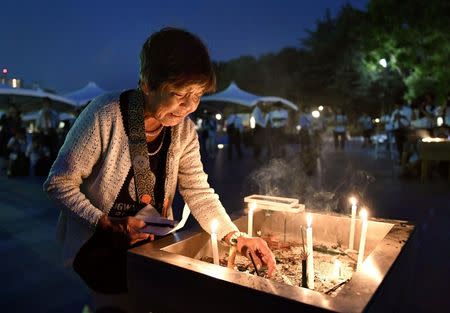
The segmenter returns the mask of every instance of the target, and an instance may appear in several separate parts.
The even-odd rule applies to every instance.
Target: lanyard
[[[128,97],[128,114],[129,136],[129,143],[130,153],[135,182],[137,197],[138,201],[143,204],[150,204],[155,205],[153,195],[156,178],[150,169],[145,133],[144,118],[144,100],[142,91],[138,90],[133,90]]]

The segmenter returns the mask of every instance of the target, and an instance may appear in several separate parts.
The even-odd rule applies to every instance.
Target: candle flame
[[[356,205],[357,204],[357,200],[356,197],[352,196],[349,198],[349,202],[353,205]]]
[[[368,213],[366,209],[364,207],[362,210],[361,208],[360,215],[360,216],[363,220],[367,220],[368,216]]]
[[[255,210],[257,206],[256,202],[250,202],[249,205],[249,209],[250,211],[254,211]]]
[[[308,228],[311,227],[312,223],[312,216],[309,212],[306,217],[307,222],[307,226]]]
[[[212,233],[216,233],[217,231],[218,226],[218,222],[215,218],[213,221],[212,219],[211,225],[211,229]]]

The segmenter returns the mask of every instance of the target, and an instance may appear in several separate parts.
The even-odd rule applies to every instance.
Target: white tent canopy
[[[234,83],[236,82],[232,82],[224,91],[220,92],[207,96],[202,97],[201,101],[207,101],[227,102],[236,103],[246,107],[251,108],[256,100],[261,97],[242,90]]]
[[[101,88],[94,82],[89,82],[87,85],[78,90],[65,94],[65,97],[69,98],[75,102],[77,106],[83,106],[96,97],[106,93],[106,91]]]
[[[68,111],[73,110],[76,105],[74,101],[62,96],[46,92],[40,89],[36,90],[21,88],[12,88],[4,85],[0,85],[0,109],[6,110],[8,106],[12,104],[16,105],[23,112],[27,112],[37,110],[42,107],[42,102],[44,98],[49,98],[51,101],[51,107],[58,111]]]
[[[260,103],[266,105],[277,103],[281,103],[291,109],[297,111],[298,107],[293,103],[285,99],[279,97],[261,96],[249,93],[241,89],[237,86],[235,82],[231,82],[231,83],[225,90],[211,95],[205,96],[201,98],[202,103],[214,102],[223,103],[232,103],[237,104],[242,106],[248,110]]]
[[[296,111],[298,111],[298,107],[295,104],[288,100],[280,97],[266,96],[268,97],[260,97],[254,105],[258,104],[256,103],[261,103],[262,105],[269,104],[277,103],[281,103],[290,108]]]
[[[33,111],[23,114],[22,113],[21,119],[26,122],[33,121],[34,121],[38,118],[39,114],[39,111]],[[76,119],[76,116],[74,114],[63,112],[59,113],[58,114],[59,120],[63,121],[66,120],[72,120]]]

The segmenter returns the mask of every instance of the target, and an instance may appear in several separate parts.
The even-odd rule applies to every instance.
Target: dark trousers
[[[309,131],[307,128],[303,128],[300,130],[299,137],[300,147],[302,151],[306,151],[310,148],[311,144],[311,140],[310,136]]]
[[[399,158],[401,161],[403,151],[404,149],[405,142],[407,141],[408,131],[407,129],[398,129],[394,130],[394,135],[396,143],[397,150],[398,152]]]
[[[265,140],[266,139],[265,128],[264,128],[257,124],[255,127],[254,132],[253,141],[254,157],[255,159],[259,159],[262,151],[262,148],[266,145]]]
[[[367,130],[363,130],[363,132],[364,142],[362,147],[371,146],[372,144],[371,138],[373,130],[371,129],[365,129]]]
[[[53,161],[56,157],[59,149],[58,138],[56,131],[53,129],[51,129],[43,133],[40,134],[40,139],[43,145],[47,147],[50,151],[50,156]]]
[[[228,134],[229,143],[228,146],[228,159],[231,160],[232,158],[233,145],[236,150],[239,158],[240,159],[242,158],[241,143],[241,137],[239,132],[237,131],[233,131]]]
[[[279,158],[284,157],[286,153],[284,145],[285,141],[284,129],[282,128],[270,128],[269,143],[269,159],[272,158]]]
[[[30,163],[29,158],[26,157],[24,153],[14,153],[17,157],[14,159],[10,159],[8,165],[7,172],[7,176],[11,177],[16,176],[28,176],[29,174]]]
[[[345,147],[346,137],[346,133],[344,132],[336,132],[335,130],[334,135],[334,139],[335,149],[337,149],[340,147],[342,151]]]

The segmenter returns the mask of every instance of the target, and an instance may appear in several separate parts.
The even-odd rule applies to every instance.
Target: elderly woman
[[[154,34],[144,43],[140,56],[140,84],[138,89],[126,91],[119,95],[109,94],[96,99],[83,111],[70,131],[64,143],[44,185],[45,191],[62,206],[58,226],[58,235],[62,242],[66,264],[71,265],[92,290],[100,294],[126,295],[126,250],[132,245],[148,239],[150,235],[141,231],[145,225],[144,221],[133,216],[145,206],[152,205],[162,217],[173,219],[171,206],[177,185],[182,196],[203,229],[209,232],[211,221],[215,218],[219,223],[218,236],[224,244],[236,245],[238,251],[246,255],[251,251],[258,266],[267,265],[270,276],[276,267],[274,257],[264,240],[258,238],[249,238],[240,233],[227,214],[218,197],[208,183],[200,158],[198,137],[193,123],[187,116],[197,109],[201,96],[215,88],[215,77],[206,47],[195,35],[180,29],[166,28]]]

